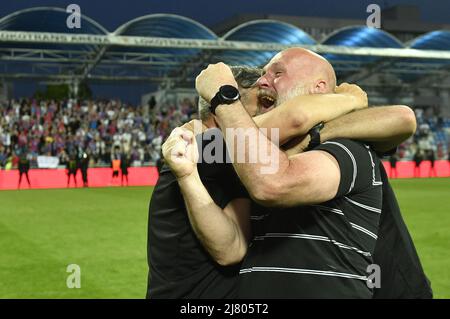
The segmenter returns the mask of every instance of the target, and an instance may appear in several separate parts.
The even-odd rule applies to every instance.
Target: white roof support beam
[[[103,35],[77,34],[33,32],[13,31],[0,31],[0,42],[41,43],[51,43],[87,45],[94,45],[107,46],[111,45],[131,47],[143,47],[191,49],[232,50],[280,51],[296,45],[286,45],[275,43],[267,43],[240,41],[227,41],[222,39],[212,40],[188,39],[149,37],[121,36],[113,34]],[[316,44],[318,45],[299,45],[297,45],[319,53],[325,53],[343,55],[370,56],[405,58],[443,59],[450,60],[450,51],[428,50],[420,50],[408,48],[381,48],[359,47],[350,47]]]

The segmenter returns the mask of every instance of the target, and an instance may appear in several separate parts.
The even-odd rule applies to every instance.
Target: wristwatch
[[[323,127],[324,127],[324,123],[322,122],[313,127],[308,133],[310,136],[310,141],[305,151],[308,151],[315,148],[316,147],[321,144],[320,137],[320,132]]]
[[[240,99],[240,94],[237,88],[233,86],[229,85],[224,85],[219,88],[219,90],[211,100],[210,105],[210,110],[212,114],[215,114],[215,111],[218,105],[222,105],[224,104],[228,105],[233,103]]]

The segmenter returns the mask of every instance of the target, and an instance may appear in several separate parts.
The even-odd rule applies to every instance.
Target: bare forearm
[[[370,142],[376,151],[385,152],[395,147],[415,133],[416,126],[414,112],[409,108],[405,106],[384,106],[382,107],[373,107],[363,110],[353,112],[340,117],[325,124],[321,132],[321,142],[336,138],[348,138]]]
[[[193,174],[189,176],[178,180],[188,213],[189,219],[193,229],[199,239],[205,248],[216,261],[221,264],[228,264],[230,259],[237,258],[230,255],[243,248],[242,245],[246,245],[245,239],[235,223],[223,211],[213,200],[204,186],[198,174]]]
[[[233,165],[242,182],[254,199],[259,199],[258,192],[266,186],[263,185],[270,185],[277,176],[282,175],[285,170],[289,165],[289,160],[283,152],[279,150],[277,141],[271,142],[265,135],[261,133],[256,125],[245,110],[240,102],[227,106],[219,106],[216,111],[219,126],[225,136],[227,147],[232,155]],[[266,160],[261,159],[263,154]]]
[[[306,95],[298,96],[288,101],[268,112],[253,118],[258,127],[269,129],[269,134],[271,128],[282,128],[279,135],[280,145],[295,136],[306,134],[313,126],[321,122],[327,122],[363,106],[361,101],[352,95],[346,94],[316,94],[312,95]],[[267,137],[271,138],[270,133]]]

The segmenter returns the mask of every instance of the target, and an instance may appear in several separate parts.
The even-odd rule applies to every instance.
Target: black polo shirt
[[[225,267],[219,265],[213,260],[197,238],[191,227],[181,192],[176,179],[166,164],[161,170],[159,179],[154,189],[149,208],[148,239],[148,254],[149,272],[147,298],[230,298],[235,297],[237,279],[240,265]],[[212,129],[197,137],[200,155],[213,153],[214,161],[201,155],[198,165],[199,174],[203,183],[216,204],[223,208],[231,201],[236,198],[249,196],[240,182],[229,160],[220,130]],[[218,144],[211,142],[221,140]]]
[[[389,183],[388,177],[382,164],[380,164],[381,179],[383,183],[383,201],[382,212],[380,217],[379,236],[375,249],[374,256],[374,262],[380,266],[381,272],[381,287],[375,289],[373,298],[378,299],[425,299],[432,298],[433,294],[430,282],[426,276],[423,269],[412,239],[403,218],[395,195]]]
[[[379,160],[375,153],[366,145],[347,139],[335,139],[322,144],[314,149],[325,151],[334,156],[339,164],[341,177],[337,196],[330,201],[316,205],[301,206],[285,209],[270,209],[256,206],[252,214],[252,220],[254,236],[240,271],[238,291],[238,297],[243,298],[372,298],[373,290],[367,286],[368,274],[367,267],[373,263],[372,257],[374,253],[382,204],[382,192],[379,168]]]

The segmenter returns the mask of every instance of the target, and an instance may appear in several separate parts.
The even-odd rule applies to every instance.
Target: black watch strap
[[[217,106],[221,104],[222,100],[220,98],[219,92],[211,99],[210,104],[210,110],[213,115],[215,115],[215,113]]]
[[[310,141],[305,151],[308,151],[313,149],[319,145],[320,145],[321,142],[320,137],[320,130],[324,127],[324,123],[322,122],[313,127],[308,133],[310,136]]]
[[[240,99],[240,95],[238,89],[235,87],[231,85],[224,85],[219,88],[219,90],[211,100],[210,103],[210,109],[211,113],[215,115],[216,108],[220,105],[224,105],[222,104],[228,105],[233,103]]]

